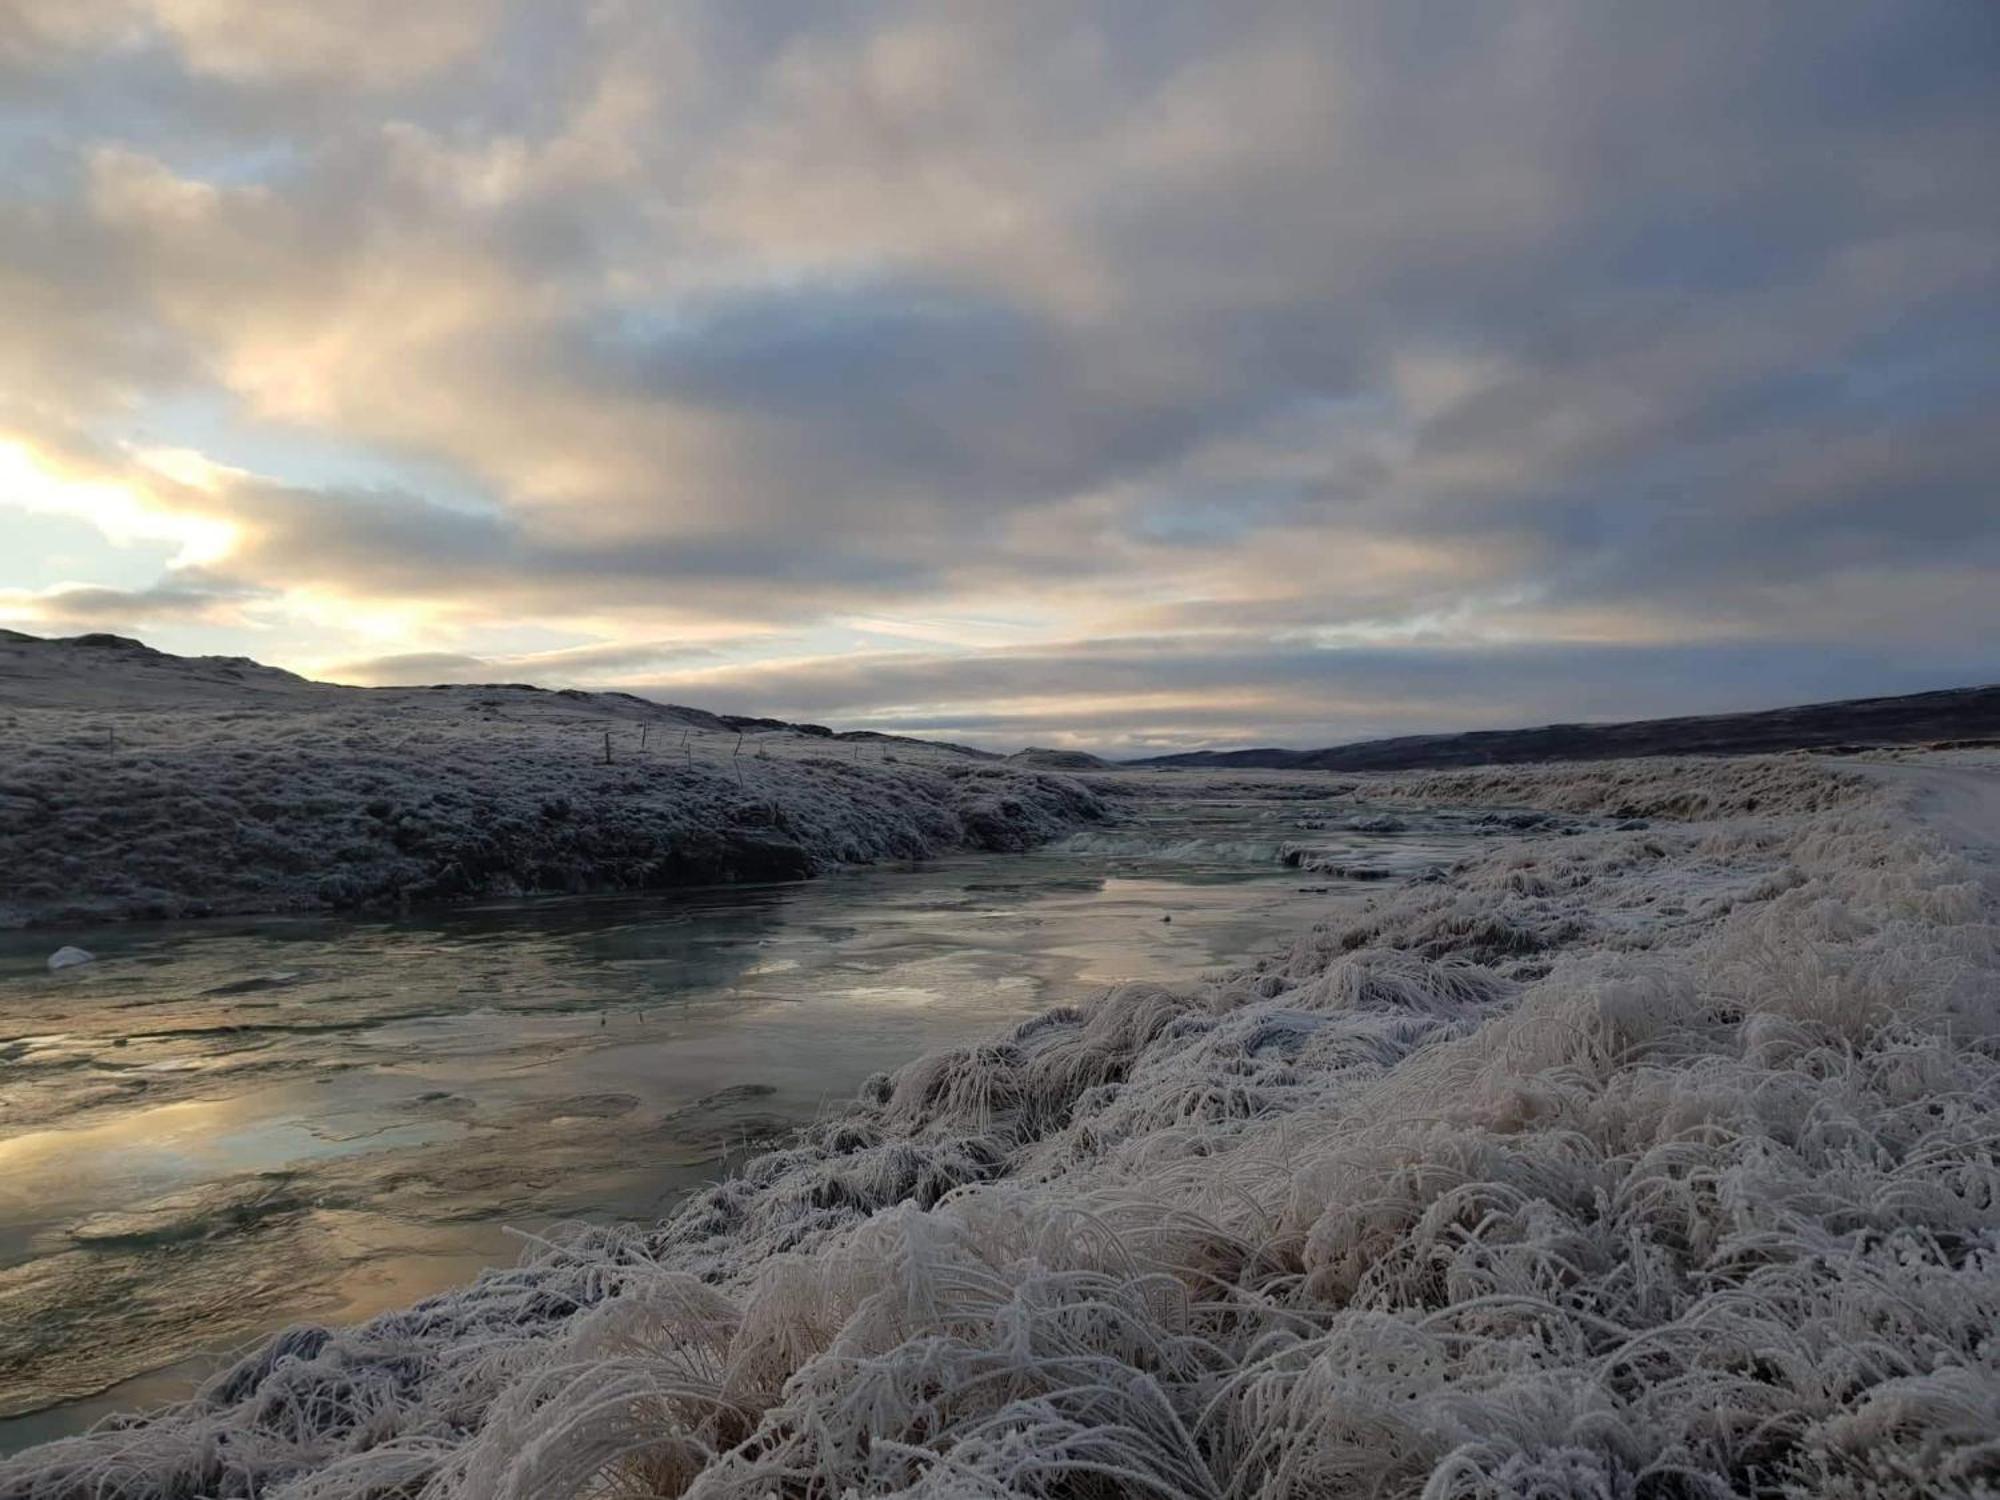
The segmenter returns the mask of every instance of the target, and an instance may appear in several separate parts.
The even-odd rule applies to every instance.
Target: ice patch
[[[1278,863],[1283,846],[1281,841],[1257,839],[1217,839],[1194,836],[1163,837],[1142,832],[1090,830],[1072,834],[1053,845],[1055,852],[1084,856],[1171,862],[1258,866]]]
[[[299,1208],[299,1202],[289,1189],[293,1174],[274,1171],[236,1180],[213,1183],[156,1198],[123,1211],[92,1214],[70,1226],[67,1237],[81,1245],[160,1244],[242,1230],[269,1216]]]

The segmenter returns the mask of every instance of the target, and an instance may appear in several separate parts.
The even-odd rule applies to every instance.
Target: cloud
[[[414,7],[396,0],[316,0],[312,5],[269,4],[254,0],[16,0],[0,18],[0,56],[33,60],[82,51],[128,51],[164,44],[194,74],[249,86],[297,84],[300,80],[331,79],[368,90],[413,80],[467,55],[486,34],[494,7],[486,0],[438,0]]]
[[[1216,632],[1246,639],[1244,662],[1292,660],[1291,651],[1440,644],[1529,684],[1537,650],[1643,647],[1694,675],[1659,692],[1723,692],[1686,646],[1765,654],[1776,695],[1822,650],[1865,690],[2000,634],[1993,490],[2000,397],[2000,203],[1986,186],[2000,122],[1990,86],[2000,38],[1984,10],[1793,2],[1760,7],[1257,5],[756,8],[607,5],[103,3],[17,7],[0,27],[9,121],[0,294],[18,313],[0,357],[0,431],[37,469],[129,489],[154,527],[206,527],[208,583],[256,593],[255,618],[331,632],[318,659],[507,662],[523,618],[571,640],[767,639],[757,651],[802,653],[848,618],[1005,619],[1045,646],[1161,633],[1148,672],[1202,671]],[[970,626],[951,681],[880,675],[860,714],[921,708],[982,679]],[[203,487],[148,470],[145,453],[183,446],[221,466]],[[1302,657],[1292,685],[1330,726],[1348,701]],[[1287,711],[1267,694],[1200,722],[1230,735]],[[191,402],[228,412],[230,431],[176,430]]]
[[[139,589],[123,589],[83,584],[56,585],[42,590],[0,589],[0,617],[20,622],[86,630],[132,628],[167,621],[233,622],[241,618],[241,605],[255,594],[235,588],[203,588],[194,583],[177,581]]]
[[[426,685],[442,682],[483,682],[525,680],[559,686],[593,682],[609,686],[621,679],[609,675],[624,669],[654,669],[715,658],[719,653],[713,647],[637,642],[596,644],[539,652],[484,656],[458,652],[406,652],[349,662],[326,668],[322,675],[332,680],[363,685]]]

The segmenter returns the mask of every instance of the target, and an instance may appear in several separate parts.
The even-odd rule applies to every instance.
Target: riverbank
[[[1375,796],[1534,808],[1628,825],[1505,839],[1439,877],[1394,886],[1258,964],[1202,984],[1130,986],[871,1080],[859,1103],[646,1228],[578,1230],[508,1271],[356,1329],[300,1328],[271,1342],[163,1418],[32,1450],[0,1466],[0,1495],[556,1496],[586,1494],[946,1493],[1276,1495],[1347,1489],[1388,1494],[1968,1494],[1995,1477],[2000,1384],[1989,1333],[2000,1312],[1993,1232],[2000,1020],[1991,916],[1972,868],[1911,810],[1921,790],[1786,759],[1530,768],[1399,778]]]
[[[836,865],[928,857],[958,849],[1016,851],[1104,818],[1103,803],[1071,778],[931,751],[827,743],[791,732],[743,735],[655,718],[611,719],[548,694],[519,693],[502,708],[481,709],[478,690],[449,689],[405,703],[146,712],[35,708],[0,715],[0,926],[278,912],[363,911],[534,894],[604,892],[808,878]]]

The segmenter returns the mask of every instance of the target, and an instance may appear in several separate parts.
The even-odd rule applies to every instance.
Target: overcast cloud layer
[[[2000,192],[2000,8],[1986,3],[1177,5],[514,4],[498,0],[8,0],[0,26],[0,622],[47,633],[103,628],[362,681],[508,678],[625,687],[713,707],[954,734],[992,744],[1318,743],[1407,730],[1742,707],[2000,678]]]

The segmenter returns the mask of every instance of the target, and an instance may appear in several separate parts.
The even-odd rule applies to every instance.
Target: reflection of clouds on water
[[[857,1005],[892,1008],[926,1007],[936,1003],[940,997],[938,991],[928,986],[857,986],[845,988],[838,992],[841,999]]]

